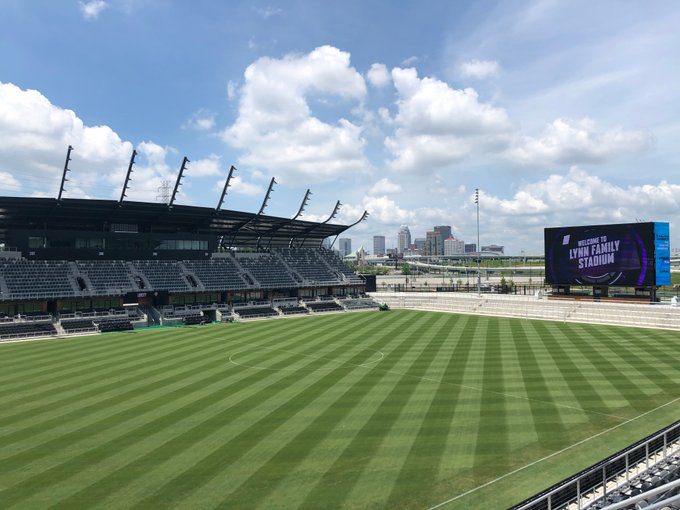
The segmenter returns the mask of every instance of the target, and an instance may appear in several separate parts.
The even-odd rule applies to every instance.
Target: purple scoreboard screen
[[[560,285],[654,286],[670,284],[670,271],[665,275],[666,264],[669,264],[668,223],[645,222],[640,223],[551,228],[545,228],[545,276],[547,284]]]

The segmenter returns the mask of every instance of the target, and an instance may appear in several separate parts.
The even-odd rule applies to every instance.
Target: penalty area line
[[[639,419],[667,406],[679,401],[680,397],[660,405],[648,411],[602,431],[566,447],[505,474],[476,487],[433,506],[426,510],[435,510],[486,487],[551,458],[561,454],[571,449],[612,431]]]

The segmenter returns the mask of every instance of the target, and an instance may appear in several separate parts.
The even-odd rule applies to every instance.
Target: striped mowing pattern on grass
[[[680,335],[672,332],[402,310],[383,313],[371,312],[189,328],[155,330],[16,344],[0,345],[0,500],[3,508],[252,508],[383,508],[426,507],[444,501],[679,397]],[[678,405],[671,405],[576,448],[451,503],[452,508],[508,506],[663,425],[680,412]]]

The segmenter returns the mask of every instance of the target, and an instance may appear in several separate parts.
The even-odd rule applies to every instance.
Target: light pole
[[[477,270],[478,268],[477,276],[477,286],[478,294],[481,295],[481,270],[480,266],[481,260],[481,248],[480,244],[479,221],[479,190],[477,187],[475,190],[476,218],[477,220]]]

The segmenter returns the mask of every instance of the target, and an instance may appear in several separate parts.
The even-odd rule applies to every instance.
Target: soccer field
[[[428,508],[451,499],[444,508],[505,508],[673,421],[680,416],[680,334],[674,332],[415,311],[391,310],[195,327],[175,328],[0,345],[0,501],[3,508],[253,508]]]

